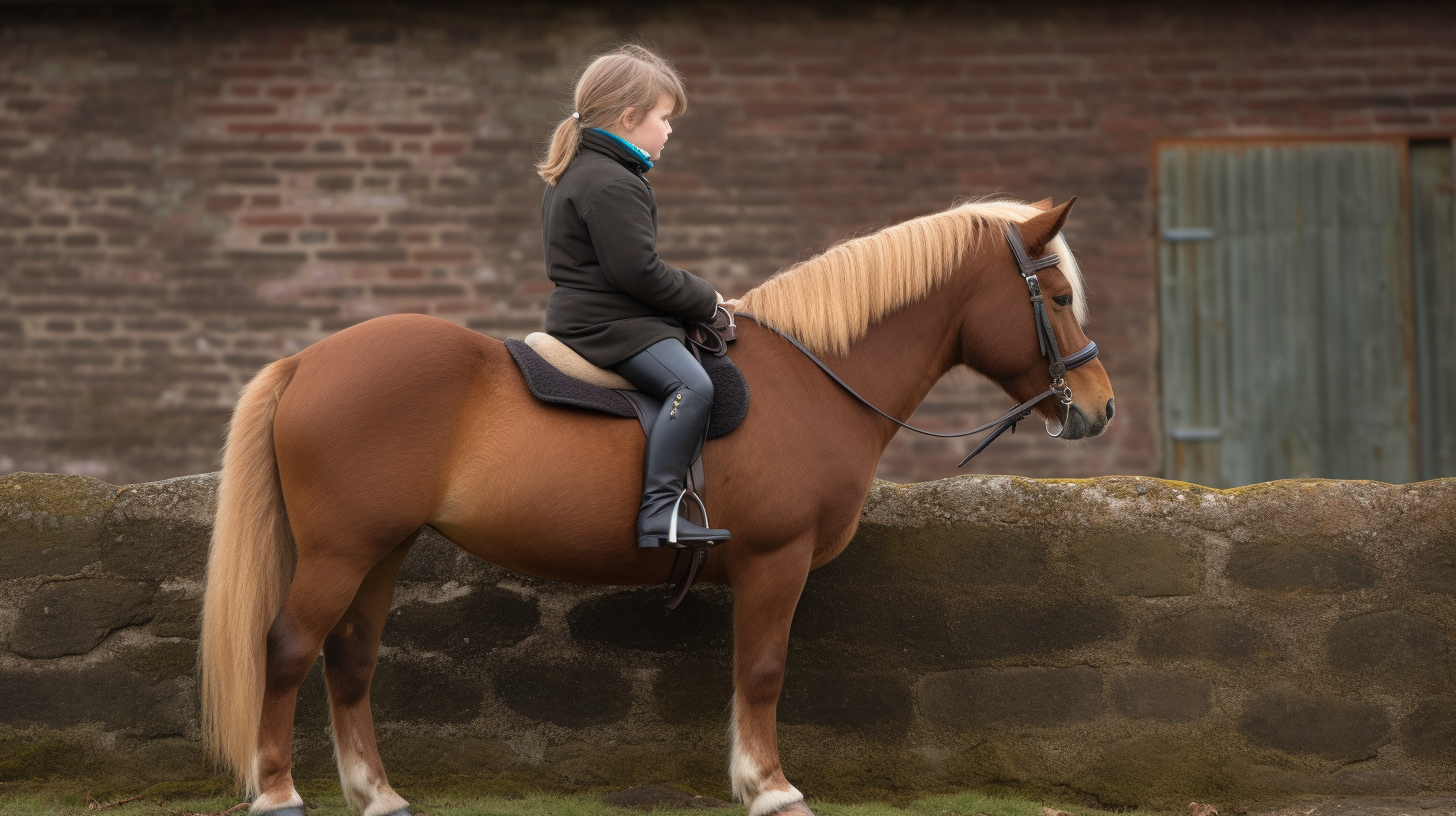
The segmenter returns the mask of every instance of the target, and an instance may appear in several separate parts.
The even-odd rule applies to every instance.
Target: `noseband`
[[[1015,224],[1006,223],[1005,236],[1030,295],[1041,354],[1047,362],[1051,383],[1047,390],[1013,408],[995,420],[972,429],[957,433],[940,433],[917,428],[899,420],[876,407],[842,380],[796,338],[769,327],[796,347],[841,387],[858,401],[899,426],[920,434],[941,438],[957,438],[992,431],[958,466],[962,467],[1008,429],[1014,431],[1017,423],[1031,415],[1033,408],[1047,398],[1057,397],[1062,405],[1070,407],[1073,401],[1072,392],[1064,379],[1066,372],[1090,362],[1099,353],[1096,344],[1090,340],[1086,346],[1071,355],[1063,357],[1045,310],[1044,299],[1036,272],[1057,265],[1061,259],[1054,253],[1035,260],[1029,258],[1019,231]],[[1063,420],[1056,433],[1048,432],[1051,437],[1060,438],[1067,427]],[[739,313],[746,318],[758,320],[748,313]]]

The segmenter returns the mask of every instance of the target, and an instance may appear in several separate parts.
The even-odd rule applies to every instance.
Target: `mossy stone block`
[[[1289,686],[1280,685],[1268,688],[1256,695],[1245,710],[1240,726],[1241,731],[1259,742],[1289,753],[1304,753],[1346,762],[1370,758],[1392,728],[1386,710],[1378,705],[1325,696],[1310,696]]]
[[[185,685],[177,678],[157,681],[143,674],[113,665],[98,665],[72,670],[27,671],[23,670],[0,670],[0,699],[8,702],[0,708],[0,723],[20,727],[38,725],[57,729],[94,722],[139,737],[162,737],[182,734],[195,706],[195,698],[184,691]]]
[[[1421,699],[1414,711],[1403,722],[1400,734],[1402,746],[1407,754],[1422,760],[1451,764],[1456,762],[1456,695],[1442,695]]]
[[[955,659],[961,663],[985,661],[1014,656],[1040,656],[1121,637],[1127,627],[1125,614],[1111,603],[1058,603],[1043,607],[1016,604],[967,609],[950,613],[950,628]]]
[[[730,647],[714,652],[696,652],[679,655],[663,655],[653,686],[653,708],[664,721],[674,724],[722,723],[733,694],[733,671]]]
[[[724,587],[699,587],[694,589],[676,610],[666,610],[661,588],[639,591],[617,591],[581,602],[570,611],[567,618],[572,637],[582,643],[653,652],[710,651],[730,643],[732,631],[732,593]]]
[[[485,678],[473,673],[451,673],[415,661],[393,660],[378,664],[372,682],[370,696],[379,720],[430,723],[458,723],[470,721],[479,714],[484,694]]]
[[[823,569],[837,576],[843,574],[853,581],[921,585],[928,583],[950,586],[1007,584],[1024,585],[1036,583],[1045,571],[1047,559],[1047,545],[1044,538],[1018,529],[989,528],[985,525],[957,523],[894,526],[867,522],[860,525],[848,549]]]
[[[1105,712],[1102,674],[1089,666],[1071,667],[1017,667],[995,670],[962,670],[929,675],[920,680],[916,694],[917,704],[922,718],[934,725],[953,728],[982,728],[1002,722],[1041,726],[1053,726],[1092,720]]]
[[[843,667],[825,668],[791,667],[786,676],[778,711],[778,721],[790,725],[818,725],[837,730],[874,731],[902,733],[908,730],[914,717],[910,677],[900,673],[877,673],[848,670]]]
[[[1137,650],[1143,657],[1160,660],[1173,659],[1202,659],[1226,663],[1269,656],[1273,655],[1273,646],[1266,637],[1253,627],[1239,619],[1236,612],[1219,609],[1198,609],[1183,615],[1155,619],[1147,623],[1138,638]]]
[[[126,486],[118,491],[102,530],[102,564],[109,573],[129,577],[156,577],[159,564],[166,564],[166,574],[199,579],[204,575],[216,507],[216,496],[219,474],[212,473]]]
[[[1098,745],[1093,757],[1086,764],[1074,768],[1070,775],[1076,788],[1095,795],[1100,808],[1088,813],[1099,813],[1100,809],[1150,807],[1186,813],[1188,800],[1225,801],[1238,773],[1233,759],[1244,746],[1243,740],[1226,732],[1197,732],[1181,729],[1172,732],[1144,729],[1134,736],[1114,738]]]
[[[1111,696],[1115,709],[1122,715],[1136,719],[1148,719],[1183,723],[1195,721],[1207,715],[1211,709],[1212,685],[1207,679],[1195,676],[1155,671],[1137,671],[1113,678],[1111,685]]]
[[[164,589],[156,593],[151,603],[152,617],[146,628],[157,637],[170,638],[179,637],[196,641],[200,635],[200,616],[202,605],[202,598],[182,590]]]
[[[1381,762],[1378,758],[1370,763],[1363,763],[1342,769],[1334,775],[1333,780],[1339,791],[1348,795],[1371,796],[1393,796],[1408,797],[1418,795],[1422,789],[1420,782],[1408,775],[1394,770],[1377,767],[1365,767]]]
[[[1410,564],[1413,585],[1420,590],[1456,596],[1456,540],[1448,540],[1428,547],[1412,556]]]
[[[100,535],[103,524],[117,491],[116,487],[89,477],[52,474],[13,473],[0,478],[0,581],[33,576],[64,576],[74,574],[101,557]]]
[[[1235,549],[1227,567],[1227,574],[1233,582],[1250,589],[1269,591],[1300,591],[1336,592],[1372,587],[1378,576],[1374,568],[1352,553],[1308,546],[1260,543],[1240,546]]]
[[[532,634],[541,620],[537,599],[494,586],[472,586],[465,595],[439,603],[415,602],[395,607],[389,614],[383,633],[383,642],[387,645],[437,652],[456,659],[479,657],[493,650],[513,646]]]
[[[123,653],[120,659],[121,664],[143,676],[159,682],[171,679],[191,676],[196,669],[198,653],[197,641],[185,640],[160,640],[138,649],[130,649]]]
[[[1445,683],[1447,676],[1446,639],[1443,627],[1437,622],[1419,614],[1405,610],[1394,610],[1347,618],[1336,623],[1326,637],[1326,650],[1331,666],[1340,671],[1359,676],[1364,684],[1386,688],[1420,687],[1434,691]]]
[[[1185,541],[1149,532],[1101,532],[1079,538],[1071,547],[1075,558],[1084,565],[1116,594],[1147,597],[1178,596],[1194,594],[1198,590],[1200,561],[1194,548]]]
[[[9,645],[10,651],[23,657],[42,659],[89,652],[115,630],[127,626],[146,623],[152,619],[151,601],[157,587],[149,582],[113,579],[80,579],[43,584],[24,604],[11,631]]]
[[[846,649],[891,653],[904,662],[923,665],[938,666],[945,662],[950,638],[945,602],[937,595],[907,587],[878,585],[860,586],[838,582],[820,581],[812,574],[795,612],[792,629],[793,649],[807,648],[818,654],[834,651],[842,659]]]
[[[618,668],[602,662],[583,661],[565,663],[525,662],[509,665],[495,679],[496,696],[508,707],[523,716],[569,728],[580,728],[617,722],[625,717],[632,705],[632,688],[630,682]]]

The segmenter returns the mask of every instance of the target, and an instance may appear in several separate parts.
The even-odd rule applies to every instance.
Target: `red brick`
[[[377,216],[360,213],[318,213],[310,216],[310,223],[320,226],[345,227],[366,227],[375,224],[381,219]]]
[[[242,122],[240,123],[229,123],[227,127],[228,132],[240,134],[317,134],[323,131],[322,125],[312,122]]]
[[[428,123],[397,123],[384,123],[376,126],[377,132],[392,135],[417,136],[430,135],[435,132],[435,125]]]
[[[386,140],[373,138],[355,140],[353,144],[353,148],[356,153],[368,155],[389,154],[393,152],[394,146],[392,142]]]
[[[276,213],[278,214],[248,215],[241,216],[239,220],[242,225],[250,227],[291,227],[302,226],[306,220],[300,215],[294,214]]]
[[[217,116],[249,116],[272,115],[277,113],[277,105],[267,104],[244,104],[240,103],[224,104],[219,103],[199,106],[199,112],[204,115]]]
[[[410,253],[411,259],[419,263],[463,263],[474,259],[474,252],[464,251],[430,250],[428,251],[414,251]]]
[[[210,211],[215,212],[233,210],[238,208],[243,204],[244,198],[242,195],[234,194],[220,194],[208,196],[206,200],[206,208]]]
[[[294,57],[294,49],[287,47],[272,47],[268,48],[250,48],[240,50],[237,54],[237,59],[245,61],[286,61]]]
[[[308,69],[302,66],[272,65],[236,65],[234,66],[213,66],[208,70],[212,75],[222,79],[264,79],[306,77],[308,73]]]

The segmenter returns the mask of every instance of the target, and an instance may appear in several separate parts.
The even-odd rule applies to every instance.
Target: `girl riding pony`
[[[638,547],[658,547],[666,540],[688,469],[702,447],[713,398],[712,381],[687,348],[682,320],[710,321],[722,299],[708,282],[663,262],[656,252],[657,210],[653,189],[644,176],[659,159],[675,119],[687,109],[683,80],[668,62],[645,48],[629,44],[592,61],[575,87],[575,112],[556,127],[545,159],[536,168],[547,184],[542,205],[543,240],[548,277],[556,284],[547,304],[546,330],[592,364],[614,371],[642,391],[664,401],[646,445],[643,492],[637,525]],[[679,517],[675,535],[679,543],[729,540],[728,530],[703,528]]]

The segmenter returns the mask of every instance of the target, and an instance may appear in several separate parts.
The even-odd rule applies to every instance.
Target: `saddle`
[[[540,332],[528,335],[524,341],[509,339],[504,342],[534,397],[546,403],[573,407],[623,418],[637,418],[644,434],[649,436],[663,402],[641,392],[618,374],[592,365],[554,337]],[[688,328],[689,347],[713,382],[714,398],[706,438],[719,438],[736,429],[748,413],[749,389],[740,371],[725,354],[734,332],[731,316],[723,309],[714,323],[690,324]],[[666,608],[675,610],[695,581],[710,549],[717,541],[678,548],[669,582],[678,585]],[[685,501],[680,502],[680,514],[701,526],[709,526],[701,492],[704,480],[701,453],[687,475]]]

